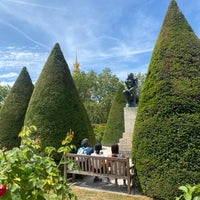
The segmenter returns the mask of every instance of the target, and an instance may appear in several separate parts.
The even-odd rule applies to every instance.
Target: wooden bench
[[[131,183],[133,179],[134,174],[133,169],[134,169],[132,164],[131,167],[129,163],[129,158],[110,157],[106,157],[100,156],[99,157],[95,156],[83,155],[72,154],[68,154],[66,157],[67,160],[76,163],[72,168],[72,169],[67,168],[67,164],[64,165],[64,177],[66,178],[68,173],[69,174],[73,174],[72,178],[74,181],[75,175],[76,174],[78,174],[92,176],[104,177],[108,178],[119,179],[127,180],[127,191],[130,195],[131,192],[130,187],[131,187]],[[94,167],[94,165],[99,167],[97,171]]]

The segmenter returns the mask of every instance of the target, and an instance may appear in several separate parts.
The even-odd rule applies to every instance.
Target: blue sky
[[[114,75],[124,81],[128,73],[146,73],[155,43],[157,38],[170,2],[170,0],[0,0],[0,84],[12,84],[18,76],[23,66],[26,66],[33,82],[37,81],[43,67],[54,45],[58,42],[71,71],[73,70],[73,64],[77,53],[81,71],[87,72],[93,70],[98,73],[102,72],[104,68],[109,67]],[[200,0],[177,0],[177,4],[198,37],[200,37]]]

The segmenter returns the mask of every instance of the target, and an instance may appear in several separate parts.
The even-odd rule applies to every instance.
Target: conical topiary
[[[142,192],[147,195],[161,199],[174,199],[178,193],[178,187],[187,183],[192,185],[200,181],[200,111],[200,41],[195,34],[182,13],[179,9],[175,0],[171,0],[158,38],[153,52],[146,79],[141,96],[137,115],[135,125],[133,141],[133,161],[135,165],[137,176]]]
[[[37,132],[35,136],[38,136],[41,142],[42,148],[48,146],[52,146],[56,148],[60,147],[62,141],[65,137],[67,132],[71,130],[75,133],[73,141],[73,144],[78,146],[83,138],[88,138],[91,145],[94,145],[95,141],[95,137],[90,123],[83,104],[80,100],[79,96],[73,81],[67,64],[58,44],[56,44],[53,49],[41,73],[39,78],[36,83],[34,91],[32,95],[25,119],[25,125],[28,126],[33,125],[37,127]]]
[[[119,86],[116,92],[115,97],[110,110],[106,126],[105,134],[104,132],[102,143],[105,145],[110,146],[115,143],[118,143],[120,138],[122,138],[122,134],[124,131],[124,108],[126,104],[126,102],[124,96],[122,92],[125,88],[123,84],[119,84]]]
[[[18,135],[22,128],[24,121],[26,110],[33,91],[34,86],[33,85],[28,72],[27,71],[26,67],[23,67],[18,77],[10,91],[0,112],[0,148],[5,147],[8,149],[19,146],[20,144],[20,139]]]

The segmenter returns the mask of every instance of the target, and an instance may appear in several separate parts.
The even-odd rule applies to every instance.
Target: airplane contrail
[[[9,27],[18,32],[24,36],[26,37],[24,38],[26,38],[30,41],[44,48],[49,51],[51,48],[46,45],[39,42],[33,39],[27,34],[16,26],[7,22],[0,20],[0,23]]]
[[[63,8],[59,8],[51,6],[47,6],[43,4],[41,4],[31,3],[19,0],[6,0],[6,2],[10,1],[11,2],[25,5],[29,6],[38,7],[50,9],[59,10],[63,10]]]

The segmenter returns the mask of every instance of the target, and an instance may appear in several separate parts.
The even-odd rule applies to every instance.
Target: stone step
[[[132,144],[128,143],[130,144],[121,144],[119,145],[120,149],[131,149],[132,148]]]
[[[130,141],[126,140],[122,140],[121,142],[120,140],[119,146],[124,146],[129,145],[127,146],[132,146],[132,143]]]
[[[122,151],[131,151],[132,147],[131,145],[120,145],[119,148],[120,153]]]
[[[122,136],[122,138],[130,140],[132,140],[132,137],[133,133],[123,133]]]
[[[132,139],[129,137],[124,137],[119,139],[119,143],[122,143],[120,142],[124,143],[123,142],[128,143],[132,144],[130,143],[132,143]]]

